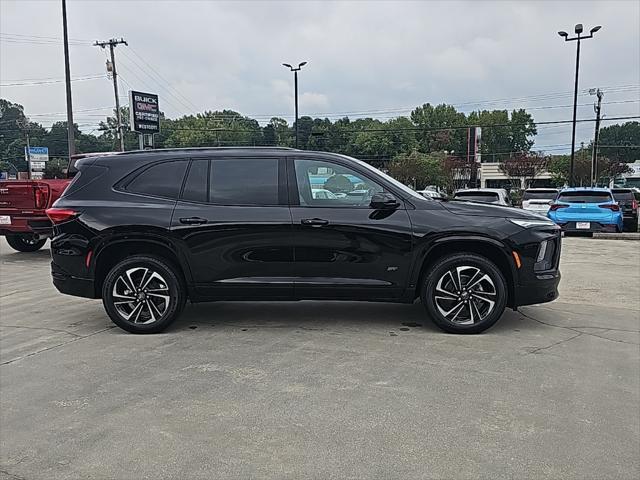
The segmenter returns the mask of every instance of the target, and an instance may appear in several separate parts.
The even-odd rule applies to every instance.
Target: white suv
[[[551,205],[558,195],[559,190],[552,188],[530,188],[525,190],[522,200],[522,209],[536,213],[546,215]]]

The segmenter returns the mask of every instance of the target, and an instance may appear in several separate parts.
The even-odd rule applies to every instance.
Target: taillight
[[[632,210],[637,210],[638,208],[638,202],[635,200],[633,200],[632,203]]]
[[[50,208],[45,211],[50,220],[55,224],[59,224],[70,220],[74,218],[79,215],[79,212],[71,209],[61,208]]]
[[[562,208],[566,208],[570,206],[566,204],[552,204],[550,207],[550,211],[555,211]]]
[[[46,208],[48,201],[49,191],[48,187],[44,186],[34,186],[34,194],[35,208],[39,209]]]
[[[598,206],[604,209],[608,209],[616,212],[620,210],[620,208],[618,204],[602,204]]]

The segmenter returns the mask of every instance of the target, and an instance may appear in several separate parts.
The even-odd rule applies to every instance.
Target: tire
[[[177,268],[163,258],[144,255],[136,255],[122,260],[111,269],[104,280],[102,291],[103,305],[111,320],[119,327],[131,333],[141,334],[158,333],[164,330],[180,316],[186,301],[186,289]]]
[[[424,278],[421,290],[421,300],[433,322],[444,331],[451,333],[473,334],[482,332],[494,325],[501,318],[506,306],[508,293],[505,278],[495,264],[486,258],[473,253],[460,253],[449,255],[437,261],[428,276]],[[464,290],[470,283],[473,288],[469,291]],[[461,282],[463,288],[456,288]],[[454,292],[448,295],[444,292]]]
[[[46,238],[41,239],[37,236],[33,234],[13,234],[11,235],[7,235],[6,238],[7,242],[11,248],[17,251],[22,252],[33,252],[37,251],[43,247],[46,242]]]

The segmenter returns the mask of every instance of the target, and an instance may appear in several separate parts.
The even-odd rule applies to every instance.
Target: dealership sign
[[[36,178],[39,175],[35,175],[44,171],[46,163],[49,159],[48,147],[29,147],[28,152],[25,146],[25,158],[29,163],[32,175],[32,178]]]
[[[158,99],[158,95],[133,91],[129,91],[130,120],[130,126],[131,130],[142,134],[151,134],[160,132],[160,120]]]

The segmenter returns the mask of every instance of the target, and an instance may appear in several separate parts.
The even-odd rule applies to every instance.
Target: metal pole
[[[115,45],[114,43],[109,43],[112,66],[112,74],[114,90],[117,125],[118,134],[120,146],[120,152],[125,150],[124,142],[124,138],[121,120],[121,116],[118,91],[117,74],[115,59],[114,49]]]
[[[598,88],[597,92],[597,96],[598,100],[596,108],[596,118],[595,127],[594,142],[592,156],[592,169],[591,173],[592,181],[592,186],[596,186],[598,177],[597,172],[597,157],[598,151],[599,133],[599,129],[601,117],[601,101],[604,94]]]
[[[298,78],[297,71],[298,70],[294,71],[294,79],[295,101],[295,147],[297,150],[298,146],[298,110]]]
[[[574,171],[575,149],[575,140],[577,113],[577,106],[578,84],[579,65],[580,53],[580,34],[578,34],[577,42],[576,61],[575,77],[574,96],[573,113],[572,132],[572,140],[571,153],[570,166],[569,185],[570,187],[574,186]]]
[[[30,141],[29,134],[27,131],[26,136],[26,152],[28,167],[28,179],[32,179],[32,169],[31,165],[30,148]]]
[[[68,37],[67,26],[66,0],[62,0],[63,32],[64,55],[65,69],[66,99],[68,138],[68,149],[69,161],[75,152],[74,127],[72,107],[71,79],[69,57]]]

